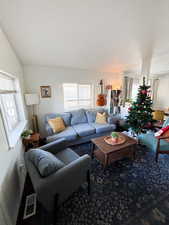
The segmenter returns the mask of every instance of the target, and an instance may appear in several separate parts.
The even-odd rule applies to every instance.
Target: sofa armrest
[[[169,136],[165,136],[167,137],[155,137],[159,140],[162,140],[169,139]]]
[[[66,144],[67,142],[65,138],[60,138],[56,140],[40,147],[40,149],[47,151],[48,151],[55,154],[59,151],[65,148],[66,146]]]
[[[54,134],[52,130],[52,129],[48,123],[45,123],[45,129],[48,136],[50,136]]]
[[[108,123],[111,124],[115,124],[115,126],[118,122],[119,118],[115,117],[117,116],[109,115],[107,119]]]

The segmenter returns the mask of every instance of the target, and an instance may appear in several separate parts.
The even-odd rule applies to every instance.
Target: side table
[[[36,148],[40,146],[40,142],[41,138],[39,133],[35,133],[31,135],[30,138],[26,138],[28,139],[24,138],[23,141],[23,143],[25,147],[25,151],[27,151],[31,148]]]

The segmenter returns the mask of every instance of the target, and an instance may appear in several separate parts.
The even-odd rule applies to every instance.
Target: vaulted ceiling
[[[53,66],[61,66],[108,72],[127,73],[146,73],[150,71],[151,74],[164,73],[169,70],[169,0],[0,0],[0,23],[3,29],[23,64],[27,64]]]

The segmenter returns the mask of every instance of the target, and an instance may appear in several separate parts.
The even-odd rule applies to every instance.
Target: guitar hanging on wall
[[[97,99],[97,103],[96,101],[97,106],[102,106],[106,105],[106,97],[103,93],[103,80],[100,80],[100,84],[99,82],[101,92],[98,96]]]

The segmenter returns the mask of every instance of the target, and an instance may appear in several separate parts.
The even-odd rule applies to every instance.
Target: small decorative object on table
[[[114,132],[112,132],[111,135],[112,141],[113,143],[117,143],[119,138],[119,137],[118,133]]]
[[[39,133],[34,133],[33,135],[33,131],[31,134],[31,130],[27,130],[23,132],[21,136],[23,139],[23,143],[25,147],[25,151],[27,151],[31,148],[36,148],[40,146],[40,144],[41,138]]]
[[[30,130],[26,130],[22,132],[21,137],[24,139],[29,139],[30,137],[33,133],[33,131],[29,129]]]
[[[121,135],[121,134],[116,132],[112,132],[111,135],[104,138],[105,142],[110,145],[116,145],[123,144],[126,140],[125,136]]]

